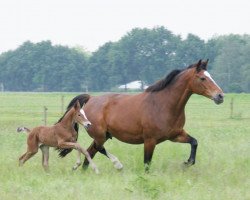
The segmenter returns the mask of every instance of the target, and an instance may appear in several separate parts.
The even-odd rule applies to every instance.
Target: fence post
[[[234,98],[231,98],[230,107],[230,118],[233,118],[233,114],[234,104]]]
[[[61,112],[63,115],[64,111],[64,95],[62,95],[61,98]]]
[[[44,108],[44,124],[46,127],[47,123],[47,111],[48,109],[45,105]]]

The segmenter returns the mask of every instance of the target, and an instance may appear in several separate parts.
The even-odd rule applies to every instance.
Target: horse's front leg
[[[190,166],[195,164],[196,157],[196,153],[198,145],[198,143],[196,139],[189,135],[183,130],[176,138],[172,140],[173,142],[188,143],[191,145],[191,150],[189,158],[186,162],[183,162],[187,165]]]
[[[151,162],[153,154],[156,144],[156,143],[155,139],[145,139],[144,142],[144,164],[145,172],[148,172],[150,167]]]
[[[95,141],[94,140],[87,150],[91,158],[94,158],[95,155],[98,151],[96,147]],[[87,158],[85,157],[82,167],[83,169],[87,169],[89,165],[89,162]]]
[[[122,163],[121,163],[117,157],[110,153],[109,153],[103,146],[101,150],[98,150],[99,152],[108,157],[113,164],[113,165],[116,169],[121,170],[123,167]]]

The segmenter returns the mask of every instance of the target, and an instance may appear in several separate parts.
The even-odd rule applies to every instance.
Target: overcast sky
[[[11,49],[15,49],[25,41],[29,40],[33,42],[38,42],[44,40],[50,40],[55,44],[59,44],[71,46],[79,45],[84,47],[87,51],[94,51],[100,46],[109,41],[116,41],[132,29],[136,27],[145,28],[143,27],[152,28],[156,26],[164,26],[175,34],[180,34],[184,39],[187,33],[192,33],[205,40],[211,38],[216,35],[222,35],[232,33],[245,34],[250,34],[250,0],[170,0],[122,0],[124,1],[116,0],[0,0],[0,53]]]

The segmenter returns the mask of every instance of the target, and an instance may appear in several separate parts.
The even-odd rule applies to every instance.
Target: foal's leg
[[[196,153],[198,145],[198,143],[196,139],[189,135],[183,130],[183,132],[179,135],[173,140],[172,140],[173,142],[188,143],[191,145],[191,150],[189,158],[186,162],[183,162],[187,165],[190,166],[195,164],[196,157]]]
[[[104,143],[104,141],[101,145],[97,145],[95,141],[94,140],[87,150],[91,158],[93,158],[98,151],[98,148],[101,148]],[[83,169],[87,169],[89,164],[89,162],[87,158],[85,158],[85,159],[82,166]]]
[[[29,159],[38,152],[38,141],[36,140],[36,136],[34,134],[30,134],[28,137],[27,142],[28,148],[26,149],[28,149],[26,153],[22,155],[19,159],[19,166],[21,166]]]
[[[29,159],[38,152],[36,151],[27,151],[26,153],[19,158],[19,166],[21,166]]]
[[[92,169],[96,172],[94,173],[97,173],[98,175],[99,171],[98,169],[92,160],[88,152],[88,151],[81,147],[78,143],[68,142],[60,141],[58,145],[61,148],[73,148],[82,153],[83,153],[88,160],[91,165]]]
[[[153,139],[145,139],[144,142],[144,164],[145,172],[148,172],[150,167],[151,162],[154,150],[156,145],[156,141]]]
[[[49,158],[49,146],[43,145],[41,145],[40,148],[42,152],[42,165],[43,167],[46,172],[49,172],[49,166],[48,162]]]
[[[21,156],[19,158],[19,166],[20,166],[24,163],[21,163],[21,161],[25,156],[27,152],[25,153]]]
[[[81,152],[79,151],[77,151],[77,160],[75,164],[72,169],[75,170],[81,165]]]

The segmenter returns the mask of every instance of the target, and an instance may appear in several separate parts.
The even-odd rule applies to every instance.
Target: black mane
[[[165,88],[172,83],[173,79],[184,70],[176,69],[172,71],[166,76],[166,77],[158,81],[152,85],[148,87],[145,91],[148,92],[155,92],[163,90]]]
[[[171,84],[177,75],[181,73],[183,71],[187,69],[190,69],[196,67],[197,72],[199,72],[201,70],[207,70],[207,64],[208,60],[204,62],[205,61],[200,60],[198,63],[190,65],[187,68],[183,69],[176,69],[172,71],[164,78],[158,81],[152,85],[148,87],[145,91],[148,92],[157,92],[162,90]]]

